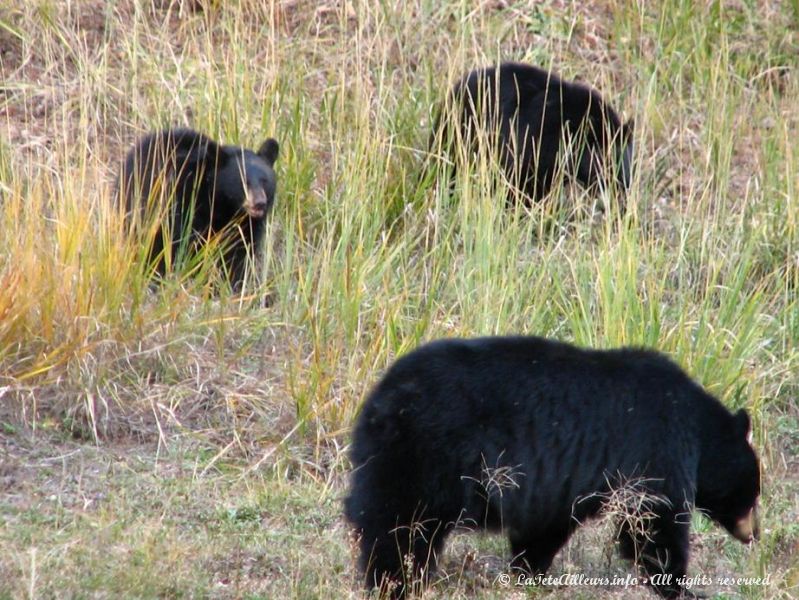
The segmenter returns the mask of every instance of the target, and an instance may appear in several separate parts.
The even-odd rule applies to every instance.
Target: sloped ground
[[[0,11],[0,277],[0,597],[211,597],[215,598],[358,597],[352,541],[340,513],[346,485],[348,426],[369,387],[395,355],[436,336],[531,332],[592,345],[647,344],[666,350],[729,406],[747,406],[756,416],[755,441],[764,462],[763,540],[749,549],[698,518],[692,536],[692,575],[770,577],[764,586],[700,585],[716,597],[792,598],[799,585],[799,411],[796,403],[799,336],[797,220],[797,16],[790,3],[666,3],[661,7],[612,2],[347,3],[325,2],[12,2]],[[619,230],[609,226],[614,216],[555,218],[539,210],[514,221],[478,187],[454,202],[433,184],[417,182],[433,104],[466,65],[485,64],[499,56],[545,64],[595,85],[637,124],[639,179],[629,201],[634,219]],[[280,198],[268,255],[268,286],[279,301],[271,308],[183,281],[154,294],[126,272],[130,252],[102,234],[113,222],[111,186],[120,156],[139,133],[168,123],[189,124],[227,141],[255,146],[267,134],[281,139]],[[461,535],[452,540],[431,598],[492,597],[639,598],[645,591],[618,586],[502,587],[508,550],[497,536]],[[632,571],[614,556],[608,522],[582,529],[558,557],[552,572],[623,578]],[[579,190],[565,189],[565,202],[591,208]]]

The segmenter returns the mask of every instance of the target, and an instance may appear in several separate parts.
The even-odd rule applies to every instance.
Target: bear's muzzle
[[[260,219],[264,217],[268,208],[268,204],[266,194],[264,189],[259,187],[255,189],[248,187],[247,190],[244,208],[248,215],[252,218]]]
[[[759,521],[756,508],[754,506],[746,515],[737,521],[732,533],[735,538],[744,543],[748,544],[759,539],[760,534],[759,529]]]

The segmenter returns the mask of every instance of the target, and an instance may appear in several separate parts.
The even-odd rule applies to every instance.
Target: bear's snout
[[[253,218],[263,218],[267,212],[268,206],[267,197],[264,189],[260,187],[252,188],[248,186],[246,196],[244,207],[248,215]]]
[[[753,507],[745,516],[738,520],[732,533],[735,538],[744,543],[748,544],[758,540],[760,536],[759,527],[759,522],[756,508]]]

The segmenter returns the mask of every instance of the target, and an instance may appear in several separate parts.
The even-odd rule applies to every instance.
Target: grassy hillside
[[[764,469],[761,543],[747,549],[705,520],[695,518],[691,575],[771,578],[767,586],[701,585],[719,598],[792,598],[799,588],[799,156],[799,2],[462,1],[349,2],[290,0],[9,0],[0,7],[0,523],[0,598],[110,598],[357,598],[352,541],[341,517],[349,426],[370,387],[394,358],[430,338],[528,332],[591,346],[644,345],[662,349],[729,407],[750,409]],[[488,164],[460,175],[451,190],[425,151],[436,103],[464,70],[502,59],[527,60],[592,84],[635,124],[635,174],[626,212],[610,197],[595,198],[566,183],[538,207],[508,210],[493,189],[494,173]],[[123,155],[140,134],[169,124],[195,127],[222,141],[255,148],[269,135],[281,141],[278,203],[269,227],[262,288],[215,294],[219,277],[211,256],[201,257],[198,277],[179,273],[155,292],[146,283],[144,239],[126,239],[112,184]],[[499,536],[460,536],[449,545],[440,584],[428,592],[431,598],[476,597],[639,598],[645,591],[615,587],[502,589],[497,579],[507,568],[507,548]],[[608,576],[632,571],[614,556],[607,522],[581,531],[557,559],[552,572]],[[266,292],[275,300],[265,309],[257,299]]]

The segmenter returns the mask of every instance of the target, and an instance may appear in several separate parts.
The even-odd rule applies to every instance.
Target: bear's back
[[[209,150],[216,151],[216,144],[205,135],[188,128],[175,128],[154,132],[143,137],[127,153],[116,185],[129,213],[136,207],[146,203],[155,185],[160,181],[165,186],[164,191],[168,193],[180,185],[180,181],[188,179],[196,174],[193,169],[187,169],[187,165],[197,162],[198,157],[207,155]]]
[[[536,464],[543,455],[556,454],[558,467],[576,471],[579,462],[597,463],[589,474],[590,479],[606,470],[634,470],[635,465],[654,462],[668,469],[672,460],[667,454],[678,444],[681,452],[696,453],[694,435],[699,425],[693,411],[697,404],[718,402],[702,392],[678,366],[657,352],[634,349],[608,350],[585,350],[560,342],[532,337],[493,337],[464,340],[456,339],[440,340],[427,344],[397,360],[368,398],[355,429],[354,459],[364,461],[384,443],[419,444],[421,453],[439,446],[438,438],[452,439],[458,461],[466,469],[474,469],[476,460],[504,458],[526,464]]]

